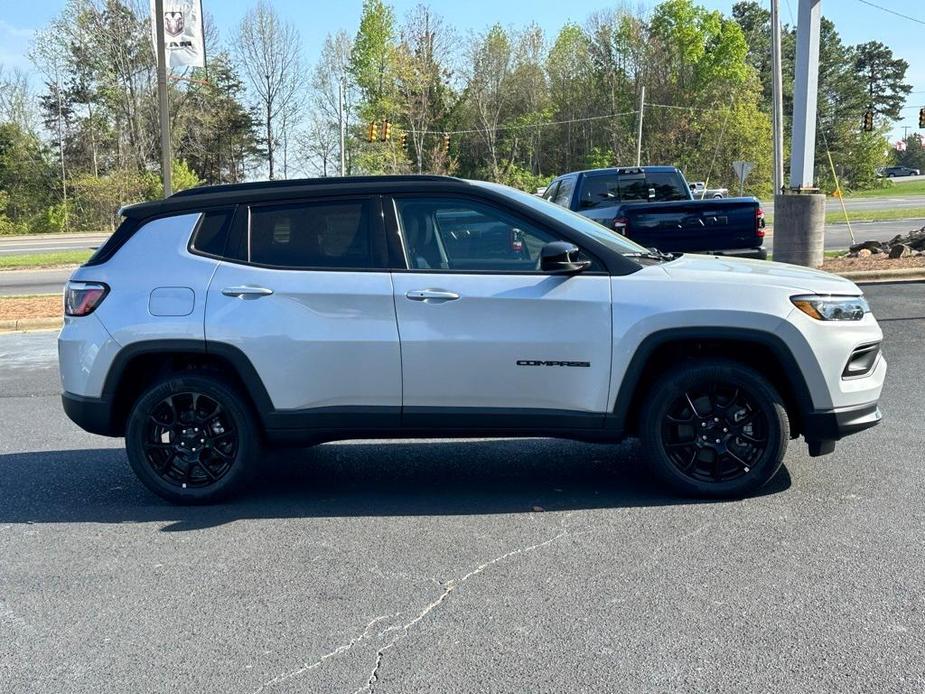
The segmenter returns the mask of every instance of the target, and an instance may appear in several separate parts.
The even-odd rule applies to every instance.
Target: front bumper
[[[62,399],[63,408],[68,417],[76,424],[88,432],[100,435],[115,437],[122,436],[124,432],[115,424],[112,402],[107,398],[98,398],[82,396],[67,392],[62,392]]]
[[[833,452],[835,442],[847,436],[866,430],[880,423],[882,415],[877,402],[870,403],[827,411],[814,411],[804,416],[804,436],[809,446],[811,456],[818,456]]]

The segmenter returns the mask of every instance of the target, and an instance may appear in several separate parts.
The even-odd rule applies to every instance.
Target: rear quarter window
[[[233,213],[233,209],[208,211],[203,214],[194,233],[191,245],[192,249],[206,255],[220,258],[225,256]]]

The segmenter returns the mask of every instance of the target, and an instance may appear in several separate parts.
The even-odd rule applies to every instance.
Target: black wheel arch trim
[[[225,360],[234,368],[235,373],[246,389],[246,393],[252,400],[263,427],[269,426],[268,418],[274,410],[271,400],[262,380],[248,357],[238,348],[230,344],[196,339],[155,339],[131,343],[122,347],[114,358],[105,378],[101,397],[97,400],[103,403],[111,410],[115,407],[115,399],[123,377],[129,364],[138,357],[150,354],[215,356]],[[109,422],[108,430],[114,432],[105,435],[121,436],[123,427],[117,420],[118,412],[110,411],[108,418]]]
[[[716,326],[669,328],[651,333],[641,341],[629,363],[622,379],[611,412],[606,419],[606,428],[625,432],[631,405],[648,361],[659,348],[669,343],[696,340],[715,340],[749,342],[756,343],[768,348],[784,368],[784,373],[799,412],[800,422],[793,423],[796,430],[802,430],[805,418],[814,408],[810,391],[803,371],[790,349],[782,338],[773,333],[757,329]]]

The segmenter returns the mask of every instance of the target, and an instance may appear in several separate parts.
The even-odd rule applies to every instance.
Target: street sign
[[[744,186],[744,182],[749,173],[753,170],[756,164],[753,162],[737,160],[733,162],[733,168],[739,182],[739,196],[743,196]]]

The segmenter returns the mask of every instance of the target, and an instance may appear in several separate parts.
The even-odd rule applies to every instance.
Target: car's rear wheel
[[[652,387],[643,408],[640,426],[642,440],[653,471],[674,489],[686,495],[706,497],[742,497],[756,491],[777,473],[782,463],[789,437],[789,420],[781,397],[770,383],[756,371],[737,362],[717,359],[692,362],[666,372]]]
[[[258,449],[258,436],[251,411],[246,401],[233,387],[209,373],[192,372],[172,376],[152,386],[137,400],[127,424],[126,447],[130,464],[138,477],[153,492],[174,503],[210,503],[226,497],[241,488],[253,468]]]

